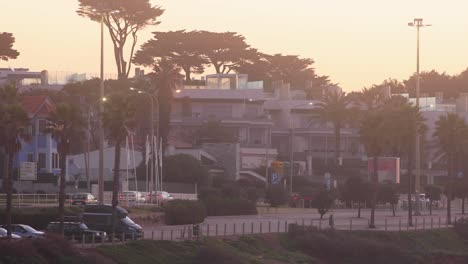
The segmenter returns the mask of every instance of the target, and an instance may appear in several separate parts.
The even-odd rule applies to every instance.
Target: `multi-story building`
[[[193,137],[203,125],[211,121],[218,122],[221,128],[228,130],[237,140],[237,142],[226,145],[226,151],[221,147],[214,144],[203,144],[204,149],[208,152],[214,153],[216,157],[227,155],[223,160],[232,160],[231,169],[226,172],[230,178],[237,179],[244,177],[252,177],[264,181],[264,177],[253,171],[276,159],[277,151],[271,147],[271,131],[273,124],[268,115],[263,112],[264,101],[272,99],[272,94],[264,93],[263,89],[254,88],[260,83],[249,84],[245,76],[241,75],[210,75],[206,81],[207,85],[192,89],[183,89],[175,95],[172,108],[170,137],[196,144]]]

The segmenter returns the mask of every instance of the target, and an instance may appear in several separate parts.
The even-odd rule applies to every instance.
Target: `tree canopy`
[[[149,25],[155,25],[159,24],[158,17],[162,15],[164,10],[157,6],[152,6],[149,0],[122,0],[118,1],[110,0],[103,0],[99,1],[91,0],[79,0],[79,6],[77,13],[81,16],[86,17],[94,21],[103,21],[107,28],[114,47],[114,53],[119,79],[127,79],[130,72],[134,51],[138,38],[138,32],[142,29]],[[128,38],[132,38],[129,56],[125,56],[125,48]]]
[[[15,39],[12,33],[11,33],[4,32],[0,33],[0,60],[8,61],[10,59],[16,59],[19,55],[20,54],[17,50],[13,49],[13,45],[15,41]]]

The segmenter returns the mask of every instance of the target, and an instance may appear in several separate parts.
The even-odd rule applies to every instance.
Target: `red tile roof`
[[[22,99],[22,103],[23,107],[27,113],[32,115],[43,114],[47,115],[48,114],[54,111],[55,111],[55,106],[47,95],[36,95],[34,96],[24,96]]]

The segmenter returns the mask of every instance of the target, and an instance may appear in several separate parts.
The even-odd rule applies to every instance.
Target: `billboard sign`
[[[400,158],[396,157],[378,157],[378,182],[381,183],[391,182],[392,183],[400,183]],[[368,174],[370,179],[374,172],[374,158],[368,158]]]
[[[21,162],[20,165],[20,180],[27,181],[33,181],[37,180],[37,167],[36,162]]]

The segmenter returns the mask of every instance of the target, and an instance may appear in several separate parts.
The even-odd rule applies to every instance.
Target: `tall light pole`
[[[102,119],[104,111],[104,104],[106,100],[104,93],[104,15],[107,13],[118,13],[119,10],[94,9],[91,11],[99,13],[101,17],[100,22],[100,75],[100,89],[99,112],[99,159],[98,192],[98,202],[102,204],[104,203],[104,148],[104,134],[103,121]]]
[[[293,154],[293,145],[294,129],[292,125],[292,119],[291,115],[293,110],[298,107],[308,105],[313,105],[313,102],[307,102],[309,103],[305,103],[297,105],[296,105],[290,108],[289,126],[290,134],[290,157],[289,176],[290,178],[289,189],[291,195],[293,190],[292,185],[292,180],[294,159]]]
[[[104,136],[103,119],[102,119],[104,111],[104,51],[104,14],[105,13],[101,12],[101,18],[100,25],[101,29],[100,36],[101,37],[100,48],[101,52],[100,57],[100,90],[99,111],[99,115],[100,119],[99,126],[99,167],[98,188],[99,188],[98,195],[98,199],[99,203],[104,204],[104,194],[103,196],[104,190]]]
[[[416,67],[417,71],[416,72],[416,108],[419,109],[420,103],[419,104],[420,94],[420,28],[425,27],[432,26],[429,24],[423,24],[423,18],[416,18],[411,22],[407,26],[416,27],[417,31],[417,48]],[[416,132],[415,145],[415,168],[416,172],[415,175],[415,192],[416,198],[415,196],[416,203],[415,214],[418,215],[420,214],[419,206],[420,202],[419,203],[420,181],[421,172],[420,163],[421,156],[420,149],[420,136],[417,130]]]
[[[159,182],[158,176],[159,174],[159,169],[156,169],[155,162],[156,151],[155,150],[155,144],[158,144],[155,141],[154,117],[154,109],[155,101],[157,107],[158,113],[158,117],[159,115],[159,102],[157,96],[159,90],[154,94],[144,91],[140,90],[130,87],[130,90],[139,92],[137,94],[144,94],[149,95],[151,105],[150,114],[150,121],[151,127],[150,125],[151,143],[151,168],[150,166],[151,198],[152,202],[157,193],[157,185]],[[159,125],[157,131],[157,140],[159,140]],[[162,178],[162,175],[159,176]],[[158,118],[159,123],[159,117]],[[162,179],[161,182],[162,184]]]

